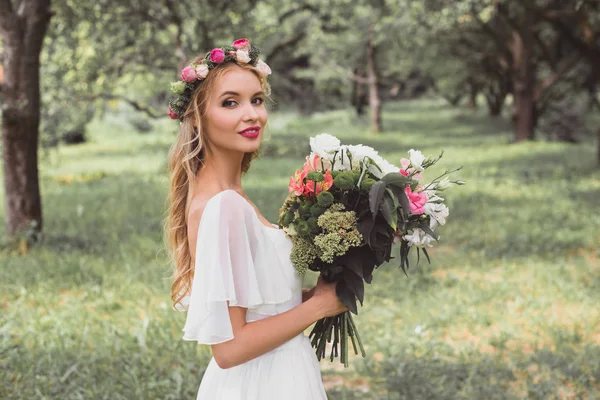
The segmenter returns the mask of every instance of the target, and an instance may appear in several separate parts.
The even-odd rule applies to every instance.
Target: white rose
[[[441,225],[444,225],[449,214],[449,210],[447,206],[442,203],[425,203],[424,210],[425,214],[430,215],[434,219]]]
[[[196,67],[195,71],[198,79],[205,79],[209,71],[208,66],[204,64],[201,64]]]
[[[272,71],[271,70],[269,66],[263,61],[259,59],[256,65],[256,67],[259,72],[263,77],[271,74]]]
[[[350,159],[347,155],[348,153],[348,149],[346,145],[341,145],[337,151],[337,153],[335,157],[335,161],[334,170],[339,171],[344,171],[351,170],[352,166],[350,163]],[[353,164],[356,164],[356,162],[353,158]]]
[[[322,133],[313,138],[310,138],[310,143],[311,151],[319,155],[322,159],[329,160],[333,160],[333,157],[336,151],[340,150],[340,141],[335,137],[331,135],[326,133]]]
[[[423,161],[425,160],[425,157],[420,151],[412,149],[410,150],[409,151],[409,160],[410,158],[411,166],[416,169],[415,170],[419,171],[423,171],[424,170],[422,166]]]
[[[236,60],[243,63],[247,63],[250,61],[250,57],[247,51],[241,50],[237,50],[236,53]]]
[[[415,228],[412,234],[403,235],[403,239],[407,241],[409,246],[414,246],[422,248],[425,247],[433,247],[432,242],[436,240],[423,231],[423,230],[419,228]]]
[[[443,179],[435,184],[435,189],[441,191],[448,189],[450,186],[451,188],[451,184],[448,177],[444,177]]]

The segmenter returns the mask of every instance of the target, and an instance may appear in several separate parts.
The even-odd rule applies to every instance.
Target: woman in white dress
[[[182,72],[182,80],[171,85],[178,96],[171,104],[170,117],[180,120],[180,131],[168,157],[171,174],[167,233],[174,266],[172,297],[176,310],[187,310],[183,339],[211,345],[213,355],[202,379],[197,398],[203,400],[235,399],[263,400],[326,399],[317,358],[304,331],[319,319],[346,311],[335,292],[335,284],[327,284],[320,279],[314,289],[302,291],[302,277],[296,274],[289,257],[293,242],[280,230],[266,220],[242,190],[241,177],[248,169],[259,147],[268,117],[264,102],[269,93],[267,78],[271,69],[258,58],[258,50],[245,39],[239,39],[230,46],[214,49],[209,53],[193,60]]]

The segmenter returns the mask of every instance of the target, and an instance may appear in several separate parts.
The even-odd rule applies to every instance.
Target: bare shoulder
[[[189,248],[193,260],[195,258],[196,244],[200,222],[208,201],[213,197],[213,193],[198,193],[193,196],[190,201],[190,205],[187,217],[187,233]]]

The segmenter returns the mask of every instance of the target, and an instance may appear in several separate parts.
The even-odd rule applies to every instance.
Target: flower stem
[[[362,357],[364,358],[366,357],[366,353],[365,351],[357,329],[352,317],[350,313],[349,315],[349,321],[352,328],[354,334],[355,334],[361,353]]]

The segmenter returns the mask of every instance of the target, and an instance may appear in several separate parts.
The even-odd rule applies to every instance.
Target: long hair
[[[215,88],[216,83],[234,64],[230,62],[218,66],[210,70],[207,76],[193,93],[190,103],[185,111],[175,143],[171,146],[168,157],[168,164],[170,179],[170,188],[168,198],[168,214],[164,225],[165,241],[170,254],[173,271],[172,275],[171,298],[175,307],[190,292],[194,273],[194,261],[191,256],[187,235],[188,227],[187,217],[191,198],[194,188],[195,177],[203,163],[206,152],[210,152],[210,143],[206,140],[203,127],[206,114],[206,105]],[[262,88],[268,97],[270,88],[266,80],[255,68],[248,64],[235,64],[254,73],[260,81]],[[253,159],[257,156],[257,152],[244,154],[240,167],[243,174],[247,172]],[[199,56],[190,62],[200,63],[204,56]]]

